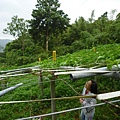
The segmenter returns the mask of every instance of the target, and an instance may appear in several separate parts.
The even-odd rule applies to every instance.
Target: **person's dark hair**
[[[97,83],[93,80],[91,80],[92,84],[91,85],[91,90],[90,88],[91,93],[97,94]]]

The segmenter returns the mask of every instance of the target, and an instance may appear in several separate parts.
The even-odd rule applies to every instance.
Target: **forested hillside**
[[[34,66],[38,66],[45,71],[54,70],[52,69],[58,70],[62,66],[67,66],[87,68],[94,68],[107,67],[110,71],[112,66],[120,64],[120,24],[120,12],[113,20],[116,10],[111,10],[111,17],[106,11],[97,19],[93,19],[95,18],[94,9],[91,13],[91,17],[86,21],[81,15],[74,23],[70,24],[70,19],[68,15],[64,11],[59,9],[60,5],[59,0],[38,0],[36,7],[31,14],[33,19],[29,20],[25,20],[22,18],[20,18],[16,15],[11,18],[11,22],[7,24],[7,28],[4,29],[4,33],[12,35],[16,39],[8,43],[5,48],[3,53],[0,53],[0,74],[3,74],[4,71],[9,70],[22,68]],[[119,79],[112,77],[99,76],[94,76],[86,78],[82,78],[75,81],[71,81],[70,76],[66,75],[62,75],[58,77],[53,78],[50,72],[44,72],[42,77],[43,83],[43,93],[41,93],[41,88],[38,76],[39,73],[30,71],[28,75],[23,76],[0,78],[0,90],[2,90],[15,85],[19,83],[23,83],[23,85],[16,89],[0,97],[0,101],[16,101],[33,100],[48,99],[51,97],[50,90],[50,80],[55,79],[55,90],[57,98],[62,97],[68,97],[77,95],[75,91],[81,93],[83,86],[87,80],[94,79],[98,82],[98,93],[104,93],[119,90],[120,83]],[[8,104],[4,104],[0,105],[0,120],[10,120],[43,114],[51,113],[51,101],[45,101],[43,102],[33,102]],[[119,108],[114,107],[108,104],[106,105],[96,107],[95,120],[119,120],[120,118]],[[76,108],[81,106],[78,99],[73,99],[71,100],[57,100],[56,103],[57,111],[60,111],[68,109]],[[62,114],[56,116],[60,120],[79,120],[79,115],[80,111],[75,111],[69,112]],[[56,61],[52,61],[52,55],[53,51],[56,51]],[[51,116],[42,118],[45,120],[50,120]],[[98,101],[99,104],[103,101]],[[120,103],[115,103],[119,105]]]
[[[19,18],[17,15],[12,17],[11,22],[7,24],[9,25],[4,30],[5,35],[6,34],[11,34],[16,39],[6,45],[4,52],[6,59],[0,58],[0,61],[6,62],[9,65],[23,65],[37,61],[38,61],[38,58],[45,59],[49,58],[50,57],[53,50],[57,51],[57,55],[59,56],[64,55],[68,53],[73,53],[80,50],[85,49],[91,48],[101,44],[108,44],[119,43],[120,41],[120,13],[118,13],[115,19],[113,19],[116,12],[116,10],[112,10],[110,14],[112,16],[109,16],[109,13],[105,11],[99,18],[95,20],[95,16],[94,12],[96,11],[91,11],[91,17],[87,20],[85,20],[81,15],[74,23],[70,24],[70,19],[68,15],[63,12],[65,11],[59,9],[60,6],[59,1],[55,0],[51,0],[53,1],[39,1],[37,5],[36,4],[36,9],[32,11],[32,19],[30,20],[24,20],[23,18]],[[48,13],[49,11],[49,15],[48,17]]]

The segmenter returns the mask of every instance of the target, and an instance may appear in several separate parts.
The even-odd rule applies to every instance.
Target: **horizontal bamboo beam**
[[[120,91],[116,91],[114,92],[105,93],[101,94],[93,95],[89,95],[85,96],[87,95],[76,96],[68,97],[54,98],[47,99],[35,100],[19,101],[12,101],[0,102],[0,104],[8,104],[21,103],[35,102],[41,102],[55,100],[61,100],[72,99],[85,98],[95,98],[99,100],[104,100],[113,98],[118,97],[120,96]]]
[[[66,97],[56,98],[44,99],[38,100],[34,100],[20,101],[12,101],[0,102],[0,104],[11,104],[18,103],[22,103],[35,102],[41,102],[55,100],[63,100],[70,99],[83,98],[87,98],[96,97],[96,95],[91,95],[93,96],[78,96]]]
[[[45,114],[34,116],[29,117],[25,118],[19,118],[15,120],[28,120],[32,119],[45,117],[53,115],[61,114],[64,113],[78,110],[87,108],[91,107],[95,107],[107,104],[106,102],[102,102],[104,103],[94,104],[96,105],[85,106],[77,108],[70,109],[57,112],[56,112]],[[109,103],[113,103],[120,102],[120,100],[116,100],[108,102]]]

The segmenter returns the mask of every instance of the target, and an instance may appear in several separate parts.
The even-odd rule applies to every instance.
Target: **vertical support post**
[[[54,74],[52,74],[52,78],[50,84],[51,94],[51,98],[55,98],[55,78]],[[51,100],[51,108],[52,112],[56,112],[56,101],[55,100]],[[52,115],[52,120],[57,120],[56,115]]]
[[[43,98],[44,93],[43,92],[43,81],[42,77],[42,73],[41,69],[39,73],[40,75],[38,77],[39,87],[40,85],[41,91],[41,95]]]
[[[1,84],[2,90],[6,89],[5,88],[5,79],[2,79]]]

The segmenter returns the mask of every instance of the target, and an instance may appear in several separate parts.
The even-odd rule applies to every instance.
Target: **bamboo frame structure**
[[[27,120],[37,118],[47,117],[48,116],[60,114],[73,111],[87,108],[91,107],[95,107],[107,104],[108,103],[104,102],[102,103],[101,103],[93,105],[87,106],[76,108],[65,110],[57,112],[50,113],[41,115],[33,116],[25,118],[19,118],[15,120]],[[120,100],[116,100],[108,102],[109,103],[113,103],[120,102]]]
[[[116,66],[115,65],[112,69],[112,71],[109,70],[105,67],[97,69],[79,68],[70,68],[66,69],[69,71],[59,70],[43,70],[38,67],[33,67],[25,69],[21,69],[6,71],[0,72],[1,73],[6,73],[6,75],[0,75],[0,78],[12,77],[13,76],[24,75],[29,74],[29,72],[35,71],[39,71],[38,76],[40,77],[39,80],[41,80],[41,73],[44,72],[48,72],[52,74],[52,79],[50,81],[51,97],[50,99],[33,100],[23,101],[12,101],[0,102],[0,104],[9,104],[29,102],[39,102],[46,101],[50,100],[51,102],[51,109],[52,113],[37,116],[33,116],[26,118],[16,119],[19,120],[24,120],[34,118],[39,118],[46,116],[51,116],[52,114],[52,120],[56,120],[56,114],[58,114],[75,110],[82,109],[83,107],[71,109],[62,111],[56,112],[56,100],[70,99],[83,98],[87,98],[94,97],[99,100],[111,99],[109,98],[111,98],[120,96],[120,91],[118,91],[110,93],[101,94],[89,96],[75,96],[69,97],[55,98],[55,80],[56,76],[61,75],[68,75],[66,74],[75,75],[74,78],[74,79],[84,77],[96,76],[97,75],[110,76],[110,77],[114,75],[116,76],[116,74],[120,77],[118,70]],[[110,102],[106,102],[94,105],[95,107],[101,105],[108,104],[117,101],[112,101]],[[93,106],[86,106],[84,108],[91,107]],[[22,74],[17,74],[15,73],[19,73],[22,72]],[[119,99],[117,102],[120,101]],[[120,67],[120,65],[117,66]],[[27,73],[26,71],[27,69]]]

